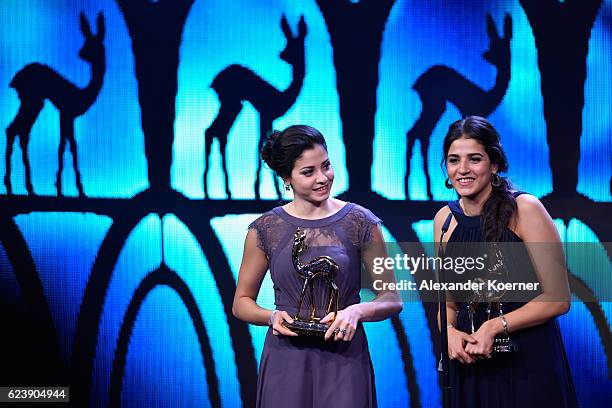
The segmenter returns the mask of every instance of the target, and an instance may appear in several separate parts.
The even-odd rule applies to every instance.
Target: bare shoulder
[[[446,219],[451,212],[451,211],[448,205],[447,205],[438,210],[434,218],[434,224],[433,228],[434,232],[434,240],[436,243],[436,254],[437,252],[437,242],[440,241],[441,236],[438,236],[441,234],[440,231]],[[453,223],[451,220],[451,227],[450,225],[451,234],[454,229]],[[443,242],[445,242],[448,240],[448,236],[446,236]]]
[[[446,218],[447,218],[451,211],[448,205],[447,205],[443,207],[435,214],[434,221],[435,224],[439,224],[443,223]]]
[[[439,231],[444,223],[446,219],[451,212],[451,211],[448,205],[447,205],[443,207],[436,213],[436,214],[434,218],[434,231]]]
[[[541,206],[541,203],[539,199],[533,195],[528,193],[524,193],[517,196],[516,199],[517,205],[528,205],[530,204],[535,205],[539,203]]]
[[[548,215],[548,213],[543,205],[540,200],[536,197],[530,194],[521,194],[516,198],[517,208],[519,219],[527,217],[527,218],[540,216],[543,215]]]
[[[552,219],[544,206],[538,198],[529,194],[522,194],[516,198],[517,208],[517,213],[516,234],[525,241],[545,242],[552,240],[558,240],[558,235],[556,228]]]

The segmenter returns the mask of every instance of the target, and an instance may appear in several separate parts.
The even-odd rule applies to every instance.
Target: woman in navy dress
[[[380,291],[374,301],[361,303],[359,298],[362,258],[367,266],[370,257],[386,256],[378,218],[364,207],[329,197],[334,177],[323,136],[314,128],[299,125],[271,134],[262,148],[262,159],[284,180],[286,190],[293,190],[294,200],[266,213],[249,225],[232,311],[236,317],[252,324],[270,326],[265,341],[259,368],[256,406],[261,407],[277,407],[287,405],[298,407],[371,407],[377,406],[373,372],[365,333],[361,322],[382,320],[401,311],[402,305],[397,293]],[[292,323],[299,300],[303,282],[295,270],[291,260],[294,235],[298,228],[305,234],[306,250],[299,256],[304,263],[323,254],[329,256],[340,266],[334,279],[339,289],[339,314],[318,315],[322,323],[330,324],[324,339],[303,335],[299,336],[284,326],[284,322]],[[274,286],[276,310],[268,310],[257,305],[256,300],[264,275],[269,268]],[[382,279],[393,279],[390,271]],[[301,311],[308,310],[309,305],[305,304]]]
[[[541,273],[547,266],[537,245],[553,248],[553,258],[559,265],[563,265],[563,254],[558,233],[550,216],[539,200],[532,195],[512,191],[508,181],[498,173],[507,172],[508,164],[500,142],[498,133],[486,119],[474,116],[454,122],[450,127],[443,144],[444,161],[448,175],[446,187],[456,189],[459,199],[442,208],[435,216],[434,227],[436,241],[440,241],[442,226],[451,213],[451,223],[443,239],[448,254],[466,242],[524,242],[519,247],[523,253],[508,260],[508,272],[521,271],[521,276],[536,276],[541,282],[541,293],[533,295],[532,299],[520,302],[504,302],[503,314],[491,317],[483,303],[470,306],[465,300],[447,302],[448,326],[448,350],[451,363],[450,367],[453,407],[522,408],[551,406],[558,407],[578,407],[577,400],[559,328],[555,318],[569,311],[569,289],[566,273],[557,274],[551,277]],[[518,345],[518,351],[507,353],[491,353],[495,337],[506,334]]]

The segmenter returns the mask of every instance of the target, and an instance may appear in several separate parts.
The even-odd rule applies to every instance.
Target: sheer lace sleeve
[[[249,224],[248,228],[249,230],[253,230],[256,232],[257,236],[257,247],[263,251],[267,255],[268,255],[267,246],[265,241],[266,235],[265,237],[265,232],[260,222],[259,222],[261,218],[258,218],[250,224]]]
[[[273,212],[268,212],[259,217],[248,226],[248,229],[254,229],[257,233],[257,245],[266,255],[270,259],[272,253],[275,249],[278,243],[282,228],[280,229],[282,223],[282,219]]]
[[[370,242],[372,238],[372,232],[377,225],[381,224],[381,220],[369,210],[356,204],[349,214],[345,217],[346,221],[346,225],[344,227],[347,232],[351,242],[354,246],[362,247]]]
[[[368,209],[361,207],[358,208],[363,212],[363,219],[361,229],[361,233],[360,242],[361,246],[370,243],[372,237],[372,233],[375,228],[383,222]]]

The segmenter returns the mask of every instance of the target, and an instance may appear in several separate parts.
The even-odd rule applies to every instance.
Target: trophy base
[[[492,350],[493,353],[504,353],[519,352],[519,346],[509,338],[495,338]]]
[[[283,322],[283,326],[296,333],[299,335],[306,336],[321,337],[322,339],[329,328],[329,325],[321,323],[305,321],[294,319],[294,323]]]

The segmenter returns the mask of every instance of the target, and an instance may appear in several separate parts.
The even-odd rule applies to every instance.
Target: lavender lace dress
[[[295,407],[376,407],[376,397],[373,371],[365,331],[360,323],[352,341],[326,341],[308,336],[289,337],[272,335],[272,329],[268,329],[260,364],[257,391],[257,407],[276,407],[288,404]],[[339,310],[360,302],[361,249],[371,238],[372,228],[381,221],[367,209],[352,203],[347,203],[342,209],[328,217],[316,220],[306,220],[291,216],[280,207],[276,207],[253,222],[249,227],[256,230],[258,235],[258,244],[268,258],[270,271],[274,286],[276,308],[292,315],[296,312],[302,281],[294,270],[291,260],[293,237],[298,227],[306,232],[307,249],[300,258],[306,263],[316,256],[326,255],[331,257],[340,265],[335,281],[339,288]]]

